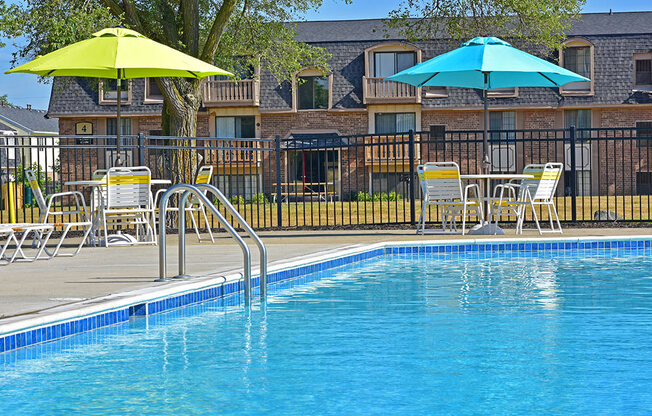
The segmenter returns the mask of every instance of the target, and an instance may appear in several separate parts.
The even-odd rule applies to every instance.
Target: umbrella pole
[[[115,166],[122,166],[121,153],[120,154],[121,148],[121,102],[121,84],[120,71],[118,68],[118,76],[116,80],[117,88],[117,112],[116,125],[117,123],[116,132],[116,138],[117,140],[116,145],[117,153],[117,157],[115,161]]]
[[[488,73],[484,73],[484,85],[483,94],[484,116],[484,120],[483,143],[483,159],[482,164],[484,173],[489,173],[490,161],[489,163],[488,144],[488,105],[487,100],[488,78]]]

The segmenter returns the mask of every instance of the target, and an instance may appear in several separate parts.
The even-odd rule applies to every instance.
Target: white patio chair
[[[146,167],[112,167],[107,173],[106,197],[99,207],[100,211],[101,225],[104,235],[104,243],[106,247],[113,244],[109,239],[108,228],[110,224],[115,228],[131,225],[135,225],[136,233],[136,239],[130,244],[156,244],[156,234],[154,224],[154,206],[151,194],[151,171]],[[119,244],[125,244],[123,239]]]
[[[194,212],[199,212],[203,216],[211,242],[215,242],[214,238],[203,202],[196,195],[191,195],[186,208],[186,212],[189,214],[199,242],[201,242],[208,239],[202,237],[199,230],[198,221],[195,219]],[[195,184],[210,184],[213,175],[213,166],[205,165],[198,170]],[[161,195],[168,189],[161,189],[156,192],[155,201],[159,201]],[[179,211],[178,207],[168,206],[167,211]],[[207,191],[203,191],[206,196]]]
[[[447,222],[450,222],[449,227],[451,232],[454,225],[456,229],[455,217],[462,216],[462,234],[465,234],[466,219],[469,214],[474,214],[481,220],[483,216],[483,209],[480,197],[480,187],[476,184],[470,184],[462,189],[459,167],[455,162],[430,162],[417,167],[423,198],[421,214],[417,233],[425,234],[426,213],[430,205],[441,207],[442,223],[443,231],[446,231]],[[469,194],[470,189],[474,191],[475,195],[472,199]]]
[[[525,167],[523,173],[533,175],[533,179],[526,179],[517,184],[511,183],[497,185],[494,189],[494,196],[491,202],[491,216],[495,216],[495,223],[497,227],[500,216],[517,216],[516,234],[522,234],[526,211],[528,205],[532,210],[532,214],[539,234],[546,232],[554,232],[563,233],[557,211],[553,200],[563,168],[563,163],[547,163],[545,164],[530,164]],[[537,205],[547,207],[550,226],[550,230],[542,230],[535,209]]]
[[[30,262],[40,258],[45,250],[48,241],[55,227],[51,224],[17,223],[0,224],[0,237],[5,238],[5,241],[0,248],[0,265],[7,265],[19,259],[25,260]],[[31,232],[35,240],[37,249],[36,254],[31,257],[25,254],[22,246]],[[11,256],[7,255],[12,242],[14,245],[14,251]],[[45,259],[49,259],[52,257],[46,253]],[[17,234],[22,234],[18,239]]]
[[[35,174],[31,169],[26,169],[25,173],[34,197],[39,207],[40,213],[39,223],[46,224],[50,224],[56,227],[63,227],[63,231],[59,241],[52,252],[45,246],[45,252],[48,256],[53,257],[58,255],[63,256],[73,256],[79,253],[93,227],[90,219],[84,197],[82,193],[78,191],[62,192],[51,194],[46,197],[44,197]],[[79,244],[73,252],[69,253],[60,253],[61,247],[69,232],[72,228],[81,228],[83,232],[83,236]],[[76,221],[70,221],[71,218],[76,218]],[[34,243],[38,243],[35,238]]]

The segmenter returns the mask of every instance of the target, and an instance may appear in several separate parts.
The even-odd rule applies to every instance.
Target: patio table
[[[485,217],[484,221],[489,221],[489,206],[491,198],[491,180],[519,180],[532,179],[535,177],[529,174],[509,173],[484,173],[482,174],[470,174],[460,175],[460,179],[470,180],[477,179],[484,180],[485,184],[484,195],[482,199],[485,203],[485,207],[484,211]]]

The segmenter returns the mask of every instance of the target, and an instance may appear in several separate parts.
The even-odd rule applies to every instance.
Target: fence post
[[[410,209],[410,221],[411,225],[415,225],[415,194],[414,189],[415,169],[414,165],[415,161],[415,146],[414,131],[409,129],[408,155],[409,159],[409,187]]]
[[[140,132],[138,136],[139,159],[139,166],[145,166],[145,137],[144,133]]]
[[[282,227],[282,197],[281,174],[281,143],[280,136],[278,133],[275,138],[276,172],[276,191],[277,213],[277,225],[279,228]]]
[[[572,222],[577,222],[577,191],[576,187],[577,183],[576,168],[576,127],[572,124],[569,129],[570,143],[570,175],[572,179],[570,184],[571,196],[571,206]]]

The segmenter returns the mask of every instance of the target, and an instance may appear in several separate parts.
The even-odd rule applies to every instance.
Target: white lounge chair
[[[59,241],[52,252],[45,246],[45,253],[51,257],[58,256],[73,256],[79,253],[91,230],[92,223],[89,217],[83,193],[76,191],[54,193],[44,197],[35,174],[31,169],[26,169],[25,173],[34,197],[39,207],[40,213],[39,223],[46,224],[50,224],[56,227],[63,227],[63,231]],[[61,247],[69,232],[72,228],[81,228],[83,232],[83,237],[74,251],[70,253],[60,253]],[[77,218],[76,221],[66,221],[66,218]]]
[[[530,164],[525,167],[523,173],[533,175],[533,179],[526,179],[517,184],[511,183],[497,185],[494,189],[494,196],[490,204],[491,216],[495,216],[495,223],[497,227],[500,216],[517,216],[516,234],[522,233],[526,210],[528,206],[532,208],[532,214],[539,234],[546,232],[554,232],[563,233],[560,222],[553,200],[563,168],[563,163],[547,163],[545,164]],[[550,230],[542,230],[535,209],[536,205],[547,207],[550,226]]]
[[[115,244],[123,244],[127,242],[131,244],[156,244],[156,234],[154,224],[154,206],[151,191],[151,171],[146,167],[114,167],[108,170],[106,177],[107,184],[106,189],[106,195],[99,207],[102,228],[104,233],[104,243],[107,247],[113,244],[109,239],[108,226],[112,225],[116,227],[135,225],[136,229],[136,238],[122,239]]]
[[[25,260],[30,262],[40,258],[45,250],[48,241],[54,229],[54,225],[39,223],[40,224],[28,223],[12,223],[10,224],[0,224],[0,237],[5,238],[5,242],[0,247],[0,265],[7,265],[19,259]],[[31,256],[26,255],[22,246],[31,232],[36,242],[37,251],[35,255]],[[9,249],[13,242],[14,248],[13,254],[9,256]],[[48,254],[45,259],[52,258]],[[20,234],[20,238],[16,237]]]
[[[465,234],[466,219],[469,214],[475,214],[479,219],[483,219],[483,209],[480,197],[480,187],[476,184],[470,184],[463,188],[461,183],[459,167],[455,162],[430,162],[417,167],[423,198],[420,221],[417,233],[425,234],[426,213],[430,205],[439,206],[441,210],[443,231],[446,231],[447,223],[449,223],[449,231],[453,231],[451,227],[456,226],[455,217],[462,216],[462,234]],[[475,195],[472,199],[469,194],[470,189],[474,191]]]

